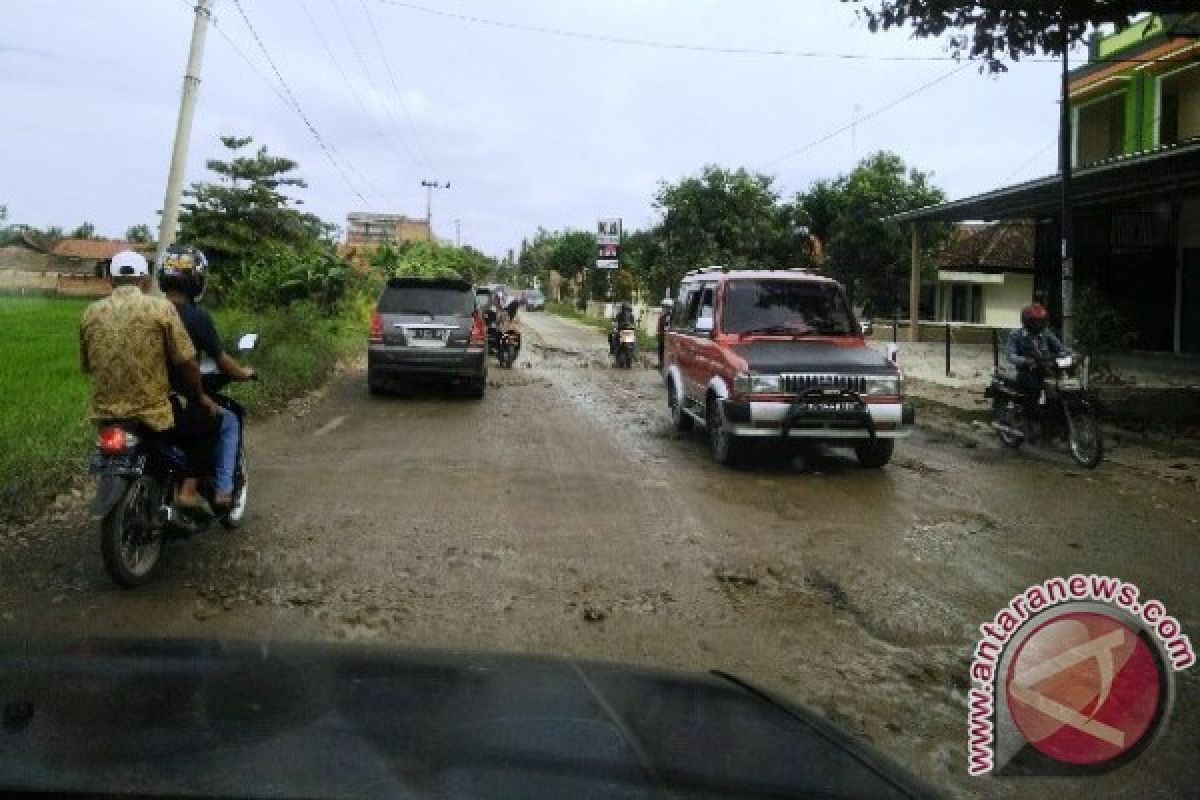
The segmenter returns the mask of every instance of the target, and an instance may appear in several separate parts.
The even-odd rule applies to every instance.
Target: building
[[[367,212],[352,212],[347,215],[346,236],[345,244],[349,247],[362,248],[371,248],[383,242],[401,243],[411,241],[428,241],[432,239],[428,219],[412,218],[404,215]]]
[[[1134,333],[1136,349],[1177,353],[1200,353],[1200,36],[1200,12],[1147,17],[1124,31],[1092,40],[1088,61],[1068,75],[1074,169],[1071,197],[1075,238],[1075,297],[1085,291],[1119,313]],[[1034,226],[1033,297],[1047,304],[1060,322],[1062,307],[1060,246],[1061,178],[1056,175],[897,215],[890,219],[910,226],[914,244],[919,244],[922,222],[1025,221]],[[919,292],[915,282],[909,299],[912,334],[918,335]],[[913,276],[919,276],[919,264],[913,263]]]
[[[949,241],[936,260],[938,279],[935,298],[936,320],[944,322],[954,322],[1004,328],[1019,327],[1020,311],[1033,295],[1034,275],[1035,224],[1024,221],[991,224],[963,223],[956,226]]]

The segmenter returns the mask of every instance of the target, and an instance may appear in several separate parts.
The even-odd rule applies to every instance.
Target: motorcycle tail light
[[[136,436],[118,427],[108,427],[102,429],[99,433],[97,441],[98,448],[105,454],[120,454],[136,446],[138,440]]]
[[[374,311],[371,317],[369,335],[369,342],[376,343],[382,343],[383,339],[383,323],[381,314],[378,311]]]

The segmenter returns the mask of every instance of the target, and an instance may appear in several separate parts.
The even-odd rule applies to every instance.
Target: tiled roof
[[[123,250],[144,250],[151,249],[153,245],[117,240],[95,239],[65,239],[58,242],[51,250],[51,254],[56,256],[86,260],[107,260]]]
[[[937,259],[937,267],[944,269],[964,268],[969,269],[996,269],[1020,271],[1032,270],[1034,266],[1035,224],[1030,221],[1016,221],[993,224],[956,224],[950,240]]]

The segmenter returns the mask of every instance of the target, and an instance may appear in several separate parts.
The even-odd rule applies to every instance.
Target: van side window
[[[712,328],[715,312],[716,284],[709,284],[704,286],[699,294],[700,298],[698,305],[697,319],[706,319],[710,321],[708,328]]]

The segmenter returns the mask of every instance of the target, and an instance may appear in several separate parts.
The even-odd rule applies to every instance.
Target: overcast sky
[[[217,28],[209,31],[187,173],[188,182],[205,178],[204,159],[220,155],[219,134],[244,134],[300,162],[307,208],[340,225],[352,209],[424,215],[423,177],[452,184],[433,200],[436,232],[451,240],[459,218],[464,241],[498,256],[540,227],[592,228],[597,216],[622,216],[628,230],[653,223],[655,184],[694,173],[707,163],[763,169],[787,195],[847,169],[868,152],[886,147],[933,176],[953,198],[1054,171],[1058,75],[1055,63],[1022,63],[1000,77],[982,75],[973,64],[855,128],[783,161],[777,159],[849,123],[856,110],[865,116],[957,67],[949,60],[887,61],[885,57],[946,56],[939,42],[911,40],[906,33],[870,34],[848,4],[827,0],[418,0],[406,5],[528,26],[705,46],[867,55],[861,60],[692,52],[554,36],[440,16],[385,0],[240,0],[268,51],[316,130],[339,157],[351,185],[335,170],[297,113],[281,100],[279,86],[232,0],[215,0]],[[157,229],[193,15],[188,0],[5,0],[0,37],[0,203],[8,205],[11,221],[68,228],[91,219],[101,235],[117,236],[140,221]],[[385,47],[378,47],[367,10]]]

